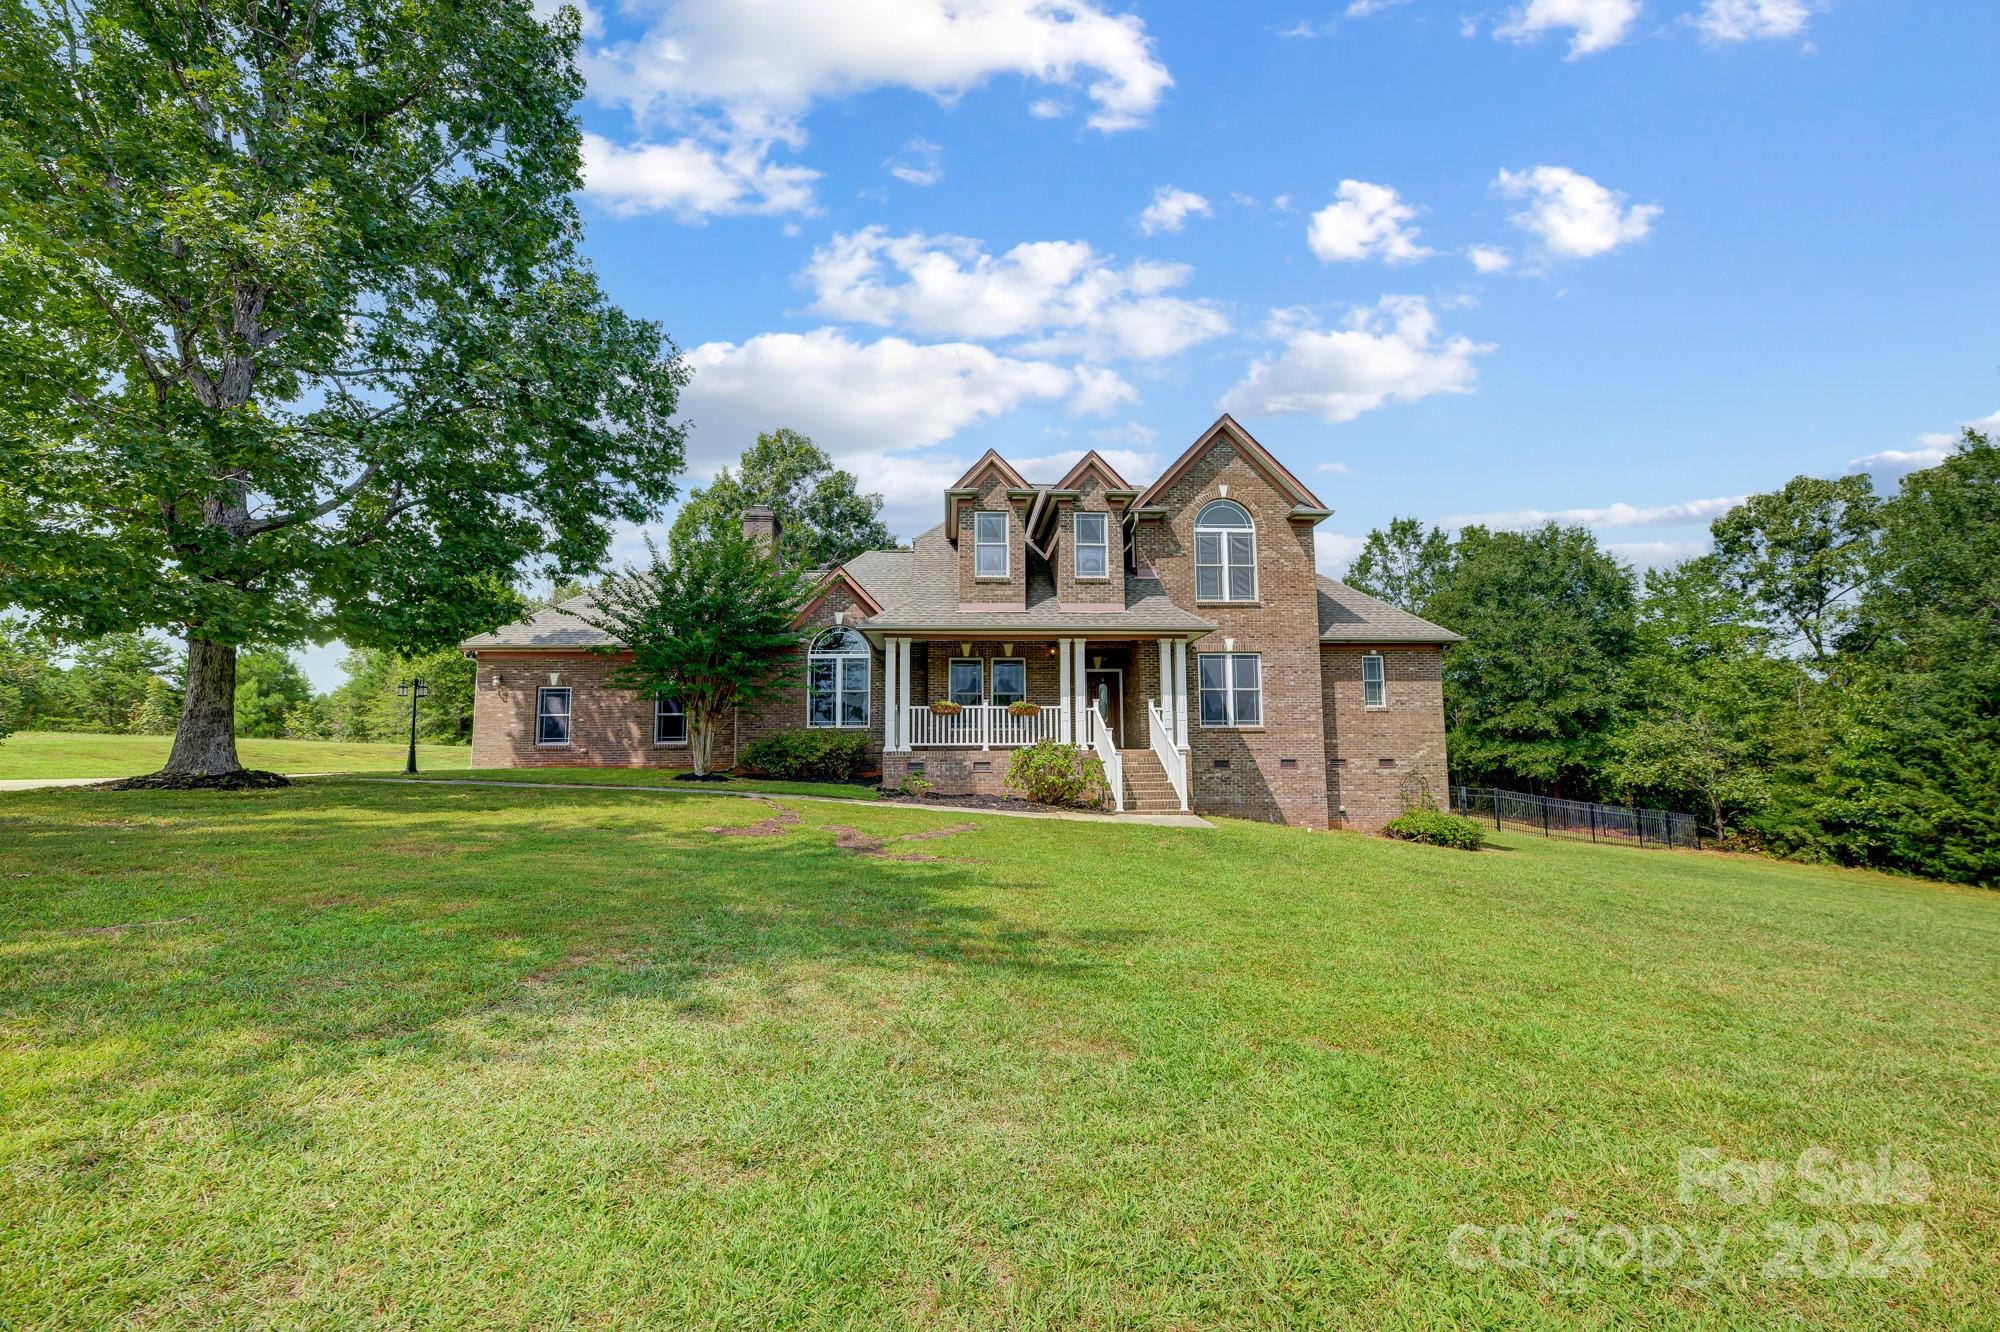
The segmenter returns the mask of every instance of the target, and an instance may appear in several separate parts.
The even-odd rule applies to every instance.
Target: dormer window
[[[1075,559],[1075,577],[1087,579],[1099,579],[1108,577],[1108,527],[1107,515],[1103,513],[1077,513],[1074,517]]]
[[[1255,527],[1246,509],[1230,500],[1217,500],[1205,506],[1198,514],[1195,527],[1196,601],[1256,601],[1257,595]]]
[[[1009,577],[1009,518],[1006,512],[981,511],[974,515],[974,577],[1002,579]]]

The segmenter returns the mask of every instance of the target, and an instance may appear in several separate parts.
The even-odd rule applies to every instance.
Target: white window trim
[[[1072,529],[1074,537],[1073,574],[1078,581],[1109,581],[1111,577],[1111,567],[1109,558],[1110,536],[1109,514],[1090,511],[1077,513],[1073,516]],[[1086,574],[1081,569],[1081,556],[1086,546],[1104,552],[1104,572],[1100,574]],[[1081,521],[1087,518],[1093,518],[1098,520],[1102,536],[1101,540],[1085,543],[1080,534]]]
[[[1362,677],[1364,710],[1384,710],[1388,708],[1386,681],[1386,662],[1381,653],[1369,653],[1362,656]],[[1369,662],[1375,663],[1379,678],[1374,682],[1379,688],[1379,695],[1374,702],[1368,701],[1370,680],[1368,674]]]
[[[1193,692],[1197,721],[1205,729],[1263,729],[1265,724],[1262,714],[1262,685],[1261,652],[1198,652],[1197,657]],[[1205,691],[1201,683],[1201,660],[1212,657],[1226,659],[1224,696],[1226,721],[1212,723],[1207,720],[1201,706],[1201,696]],[[1258,720],[1249,723],[1239,722],[1236,715],[1236,692],[1234,662],[1235,658],[1249,658],[1256,662],[1256,692],[1258,703]]]
[[[1249,523],[1249,527],[1221,527],[1202,524],[1198,519],[1194,529],[1196,539],[1194,549],[1196,598],[1198,604],[1249,604],[1259,601],[1258,537],[1255,521],[1246,508],[1232,501],[1226,501],[1243,512]],[[1251,586],[1248,597],[1230,596],[1230,581],[1229,536],[1247,534],[1250,540],[1249,569],[1251,573]],[[1201,535],[1215,534],[1220,558],[1219,568],[1221,575],[1219,596],[1205,597],[1199,593],[1201,562],[1199,556]],[[1202,512],[1213,504],[1224,501],[1210,501],[1202,506]]]
[[[873,654],[865,648],[859,652],[820,652],[808,647],[804,699],[805,721],[808,729],[864,731],[872,726]],[[834,721],[830,723],[815,722],[812,715],[812,668],[815,661],[827,661],[834,664]],[[840,720],[842,712],[841,700],[845,693],[846,676],[849,665],[857,661],[863,663],[868,672],[868,681],[863,693],[863,719],[856,724]],[[823,631],[813,639],[815,643],[828,631]]]
[[[997,669],[1000,665],[1010,663],[1018,664],[1021,669],[1021,701],[1028,701],[1028,683],[1025,657],[1001,657],[992,659],[986,674],[986,701],[998,706],[996,691]]]
[[[957,702],[952,682],[953,668],[960,664],[972,664],[978,670],[979,676],[978,697],[973,703],[960,706],[981,706],[987,701],[987,692],[988,678],[985,659],[973,657],[953,657],[948,659],[945,696],[947,701]]]
[[[541,686],[536,690],[535,744],[541,748],[565,748],[572,746],[574,730],[573,693],[569,686]],[[543,709],[544,696],[561,692],[565,697],[565,738],[559,741],[542,739],[542,719],[546,714]]]
[[[684,706],[678,714],[682,720],[682,738],[678,740],[661,740],[660,735],[660,724],[663,716],[676,715],[663,712],[663,704],[668,701],[664,696],[656,696],[654,712],[654,737],[653,742],[656,747],[686,747],[689,743],[689,726]]]
[[[1009,511],[1003,510],[996,511],[982,510],[974,513],[974,577],[976,581],[1004,581],[1011,578],[1011,517]],[[981,573],[979,565],[979,553],[983,546],[989,548],[997,544],[1002,556],[1002,567],[999,573]],[[981,542],[979,537],[980,519],[985,517],[998,517],[1002,521],[1003,535],[999,542]]]

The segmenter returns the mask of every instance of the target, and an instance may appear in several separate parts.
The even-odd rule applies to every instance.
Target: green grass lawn
[[[611,786],[652,786],[683,790],[712,790],[821,796],[848,799],[880,799],[879,787],[858,784],[734,777],[722,782],[700,784],[676,781],[677,771],[652,768],[511,768],[444,771],[441,764],[438,771],[418,775],[492,781]]]
[[[0,739],[0,779],[77,778],[114,778],[155,772],[166,762],[173,737],[55,732],[22,732]],[[246,767],[289,773],[343,771],[402,771],[408,745],[274,739],[238,739],[239,757]],[[465,769],[470,761],[468,746],[419,745],[419,767]]]
[[[0,795],[0,1300],[0,1326],[1368,1328],[1990,1328],[2000,1323],[2000,896],[1858,873],[1516,838],[1478,855],[1227,822],[1214,831],[982,818],[932,811],[650,795],[320,782],[235,796],[53,790]],[[1789,1162],[1811,1147],[1868,1160],[1883,1146],[1929,1171],[1922,1201],[1883,1205],[1675,1196],[1680,1151]],[[1575,1227],[1736,1228],[1705,1285],[1697,1267],[1458,1265],[1457,1228],[1531,1225],[1573,1213]],[[1783,1227],[1922,1226],[1928,1272],[1875,1279],[1840,1268],[1765,1275]]]

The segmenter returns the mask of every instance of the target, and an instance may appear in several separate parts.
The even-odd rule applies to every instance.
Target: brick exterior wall
[[[899,787],[910,770],[921,769],[934,786],[936,793],[947,795],[983,795],[1005,798],[1019,795],[1006,787],[1005,779],[1013,749],[976,750],[936,748],[884,755],[883,784],[892,788]]]
[[[478,653],[471,764],[472,768],[623,767],[690,768],[691,758],[687,745],[655,745],[653,699],[607,685],[607,675],[623,658],[580,651],[498,652]],[[549,685],[571,688],[571,743],[565,747],[535,744],[538,689]],[[719,731],[713,753],[717,766],[729,766],[735,736],[727,722]]]
[[[1218,625],[1218,630],[1195,643],[1188,665],[1191,804],[1197,811],[1319,828],[1327,824],[1327,798],[1314,540],[1311,526],[1287,519],[1294,500],[1246,459],[1224,432],[1152,502],[1168,510],[1165,519],[1139,524],[1138,564],[1153,567],[1172,600]],[[1251,604],[1197,602],[1195,595],[1194,524],[1202,507],[1220,496],[1222,485],[1229,487],[1228,497],[1248,510],[1256,527],[1258,601]],[[1233,638],[1235,651],[1260,655],[1263,725],[1253,728],[1204,727],[1200,722],[1197,653],[1223,651]]]
[[[743,750],[762,737],[782,731],[804,729],[807,724],[807,648],[797,648],[780,679],[780,686],[751,712],[746,712],[739,720]],[[807,608],[803,624],[812,636],[834,625],[836,614],[844,612],[849,626],[869,614],[856,600],[846,586],[836,583]],[[870,706],[868,732],[872,752],[879,758],[884,740],[885,660],[882,651],[870,650]]]
[[[1026,554],[1024,536],[1026,505],[1009,500],[1007,493],[1012,484],[990,465],[973,485],[979,492],[978,499],[962,501],[959,510],[958,552],[959,596],[960,604],[979,604],[1001,610],[1009,607],[1025,609],[1027,578]],[[1008,514],[1009,542],[1008,576],[1003,579],[975,579],[975,512],[996,511]]]
[[[1078,484],[1079,498],[1059,501],[1051,555],[1059,605],[1124,605],[1124,572],[1117,512],[1105,497],[1109,485],[1095,467],[1088,468]],[[1079,579],[1076,575],[1075,515],[1080,512],[1105,514],[1107,577]]]
[[[1321,653],[1323,686],[1327,714],[1328,818],[1332,826],[1373,829],[1404,811],[1406,800],[1426,789],[1441,807],[1449,804],[1440,649],[1434,646],[1386,647],[1327,647]],[[1386,706],[1377,710],[1364,707],[1363,656],[1374,651],[1384,658]]]

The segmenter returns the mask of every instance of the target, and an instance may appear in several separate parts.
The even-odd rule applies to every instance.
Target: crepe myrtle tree
[[[647,567],[629,567],[596,594],[596,610],[582,617],[611,636],[619,646],[599,650],[628,656],[606,674],[611,686],[678,700],[686,714],[691,764],[696,777],[711,773],[716,725],[734,709],[753,707],[778,689],[806,634],[799,620],[813,587],[806,573],[779,564],[768,551],[738,532],[698,533],[676,545],[668,560],[649,539]]]
[[[519,575],[588,569],[603,561],[613,520],[644,521],[672,497],[684,441],[671,419],[687,371],[661,330],[614,307],[579,254],[578,13],[568,7],[541,23],[524,0],[312,0],[105,0],[87,5],[0,0],[0,555],[0,600],[67,638],[158,626],[187,640],[186,696],[166,774],[239,774],[232,713],[237,647],[340,637],[352,644],[421,652],[512,617]]]

